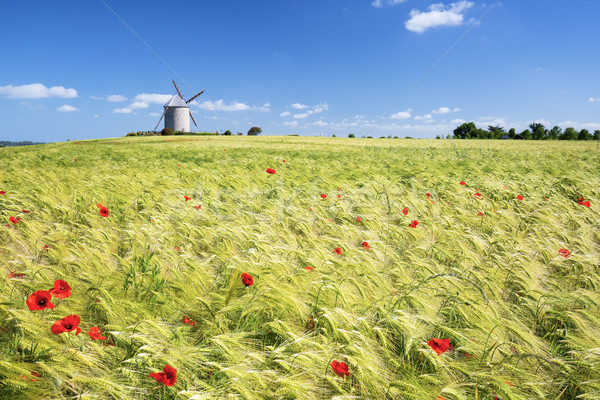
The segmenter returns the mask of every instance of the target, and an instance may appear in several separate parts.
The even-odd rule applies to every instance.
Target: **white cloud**
[[[163,113],[151,112],[147,114],[150,116],[156,117],[160,117],[162,114]]]
[[[322,127],[326,127],[330,125],[329,124],[323,121],[319,120],[318,120],[313,123],[314,126]]]
[[[25,99],[57,97],[66,98],[73,98],[77,97],[77,90],[70,88],[65,88],[62,86],[56,86],[48,88],[44,85],[40,83],[35,83],[33,84],[29,84],[18,86],[9,85],[5,86],[0,86],[0,95],[3,95],[9,98],[20,98]]]
[[[285,125],[289,127],[296,128],[298,125],[298,121],[285,121],[284,124]]]
[[[460,119],[454,119],[450,121],[452,124],[458,125],[461,125],[467,122],[466,120]]]
[[[309,111],[309,113],[320,113],[329,109],[329,107],[327,103],[322,103],[324,104],[320,104],[313,107],[312,112]]]
[[[140,102],[154,104],[164,104],[168,102],[173,96],[174,95],[162,94],[153,94],[141,93],[143,94],[136,95],[134,99],[134,102]]]
[[[410,13],[410,18],[405,24],[405,28],[408,30],[419,33],[423,33],[428,29],[441,26],[458,26],[462,24],[464,19],[462,12],[474,5],[474,3],[465,0],[461,0],[446,7],[442,3],[438,3],[430,5],[427,12],[423,12],[413,9]]]
[[[242,111],[251,110],[252,108],[246,104],[238,102],[233,102],[229,104],[225,104],[223,100],[221,99],[214,102],[212,101],[205,101],[198,104],[198,107],[203,110],[212,111]]]
[[[79,109],[70,105],[65,104],[65,105],[62,106],[57,108],[56,111],[63,112],[72,112],[79,111]]]
[[[295,103],[291,105],[291,107],[296,109],[300,110],[308,108],[308,106],[300,103]]]
[[[120,95],[110,95],[108,96],[107,96],[106,100],[110,102],[122,102],[127,100],[128,99],[124,96]]]
[[[293,115],[293,118],[300,119],[306,118],[311,115],[321,113],[325,111],[329,110],[329,105],[326,103],[321,103],[313,106],[309,106],[304,104],[299,103],[295,103],[291,105],[291,107],[298,110],[305,110],[305,112]],[[290,111],[286,111],[282,113],[281,112],[280,116],[285,117],[291,115]]]
[[[303,119],[308,117],[309,115],[309,113],[302,113],[300,114],[295,114],[294,113],[293,118],[298,119]]]
[[[269,112],[271,111],[270,107],[270,103],[266,102],[268,103],[266,103],[259,107],[256,107],[254,108],[261,112]]]
[[[114,113],[124,114],[128,114],[132,113],[132,109],[128,107],[125,107],[123,108],[114,109],[113,112]]]
[[[128,108],[135,109],[148,108],[149,106],[146,102],[136,101],[131,104],[130,104]]]
[[[393,119],[406,119],[411,117],[411,109],[407,109],[409,110],[399,112],[391,115],[390,118]]]
[[[96,119],[100,118],[101,117],[97,114],[96,114],[92,117]]]
[[[441,107],[439,108],[430,112],[433,114],[444,114],[448,113],[452,111],[449,107]]]
[[[598,98],[590,97],[588,100],[588,102],[600,102],[600,98]]]
[[[377,8],[379,8],[383,6],[383,4],[382,0],[375,0],[370,4],[373,6]],[[388,0],[387,3],[387,4],[394,5],[400,4],[406,1],[407,0]]]
[[[426,114],[422,116],[415,116],[414,119],[417,120],[428,120],[433,119],[432,115],[430,114]]]
[[[291,115],[292,114],[288,111],[284,111],[286,112],[283,112],[279,115],[282,117],[286,117]]]

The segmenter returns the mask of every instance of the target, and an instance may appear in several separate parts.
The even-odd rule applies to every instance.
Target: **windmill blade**
[[[195,126],[198,127],[198,126],[190,110],[189,113],[189,114]]]
[[[160,123],[166,113],[167,109],[167,107],[165,107],[165,109],[158,122],[153,131],[156,131],[156,129]]]
[[[202,90],[202,91],[195,95],[193,97],[186,101],[186,104],[190,103],[192,101],[198,97],[203,94],[204,90]]]
[[[172,82],[175,87],[177,92],[181,99],[185,101],[183,96],[177,85],[173,79]]]

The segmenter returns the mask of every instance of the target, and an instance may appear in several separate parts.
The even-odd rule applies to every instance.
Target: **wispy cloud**
[[[106,100],[110,102],[122,102],[127,100],[128,99],[124,96],[120,95],[110,95],[108,96],[107,96]]]
[[[600,102],[600,98],[598,98],[590,97],[588,100],[588,102]]]
[[[294,103],[289,106],[297,110],[306,110],[301,113],[293,114],[293,118],[298,119],[303,119],[313,114],[318,114],[323,112],[329,110],[329,106],[327,103],[323,103],[312,106],[307,105],[299,103]],[[279,115],[283,117],[292,115],[289,111],[285,111]]]
[[[132,109],[128,107],[123,107],[125,108],[121,108],[115,109],[114,108],[113,113],[122,114],[128,114],[132,113],[133,110]]]
[[[173,95],[167,94],[153,94],[143,93],[135,96],[134,101],[146,103],[151,104],[165,104],[171,99]]]
[[[447,107],[443,106],[445,107],[440,107],[437,109],[431,111],[431,114],[444,114],[452,112],[456,112],[460,111],[460,108],[451,108]]]
[[[373,6],[377,8],[379,8],[383,6],[384,4],[395,5],[400,4],[405,2],[407,0],[390,0],[383,2],[385,1],[379,0],[375,0],[370,4]]]
[[[390,118],[393,119],[406,119],[411,117],[411,109],[407,109],[409,110],[399,112],[391,115]]]
[[[62,106],[57,108],[56,111],[61,112],[72,112],[79,111],[79,109],[73,106],[65,104],[65,105]]]
[[[203,110],[210,111],[243,111],[250,110],[253,108],[248,105],[244,103],[238,102],[233,102],[226,104],[222,99],[215,101],[205,101],[198,104],[198,107]]]
[[[405,24],[405,29],[418,33],[422,33],[431,28],[443,26],[458,26],[462,24],[464,20],[463,12],[474,5],[474,3],[464,0],[444,6],[442,3],[433,4],[428,7],[428,11],[424,12],[415,9],[410,12],[410,18]]]
[[[32,83],[34,84],[29,84],[17,86],[10,85],[4,86],[0,86],[0,95],[10,98],[30,99],[39,98],[48,98],[52,97],[69,98],[73,98],[77,97],[77,90],[70,88],[66,88],[62,86],[54,86],[49,88],[40,83]]]
[[[413,118],[416,120],[432,120],[433,118],[431,114],[427,114],[420,116],[418,115]]]
[[[291,105],[292,108],[300,110],[308,108],[308,106],[300,103],[295,103]]]
[[[291,115],[291,112],[287,111],[285,111],[279,114],[282,117],[287,117]]]

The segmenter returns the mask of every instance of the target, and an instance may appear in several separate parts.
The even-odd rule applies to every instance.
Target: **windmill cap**
[[[163,106],[166,107],[184,107],[189,108],[189,107],[185,102],[179,95],[175,95]]]

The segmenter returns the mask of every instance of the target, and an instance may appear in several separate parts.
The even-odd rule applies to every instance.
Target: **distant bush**
[[[181,131],[176,131],[172,134],[177,135],[184,135],[189,134],[189,132]]]
[[[170,128],[165,128],[161,130],[161,135],[173,135],[174,133],[172,129]]]
[[[349,135],[348,133],[348,138],[355,138],[355,134],[351,133]]]
[[[226,130],[223,134],[223,135],[227,135],[228,136],[232,134],[230,130]]]
[[[262,134],[262,129],[260,127],[254,126],[250,128],[247,134],[248,136],[252,136],[259,135],[261,132]]]

